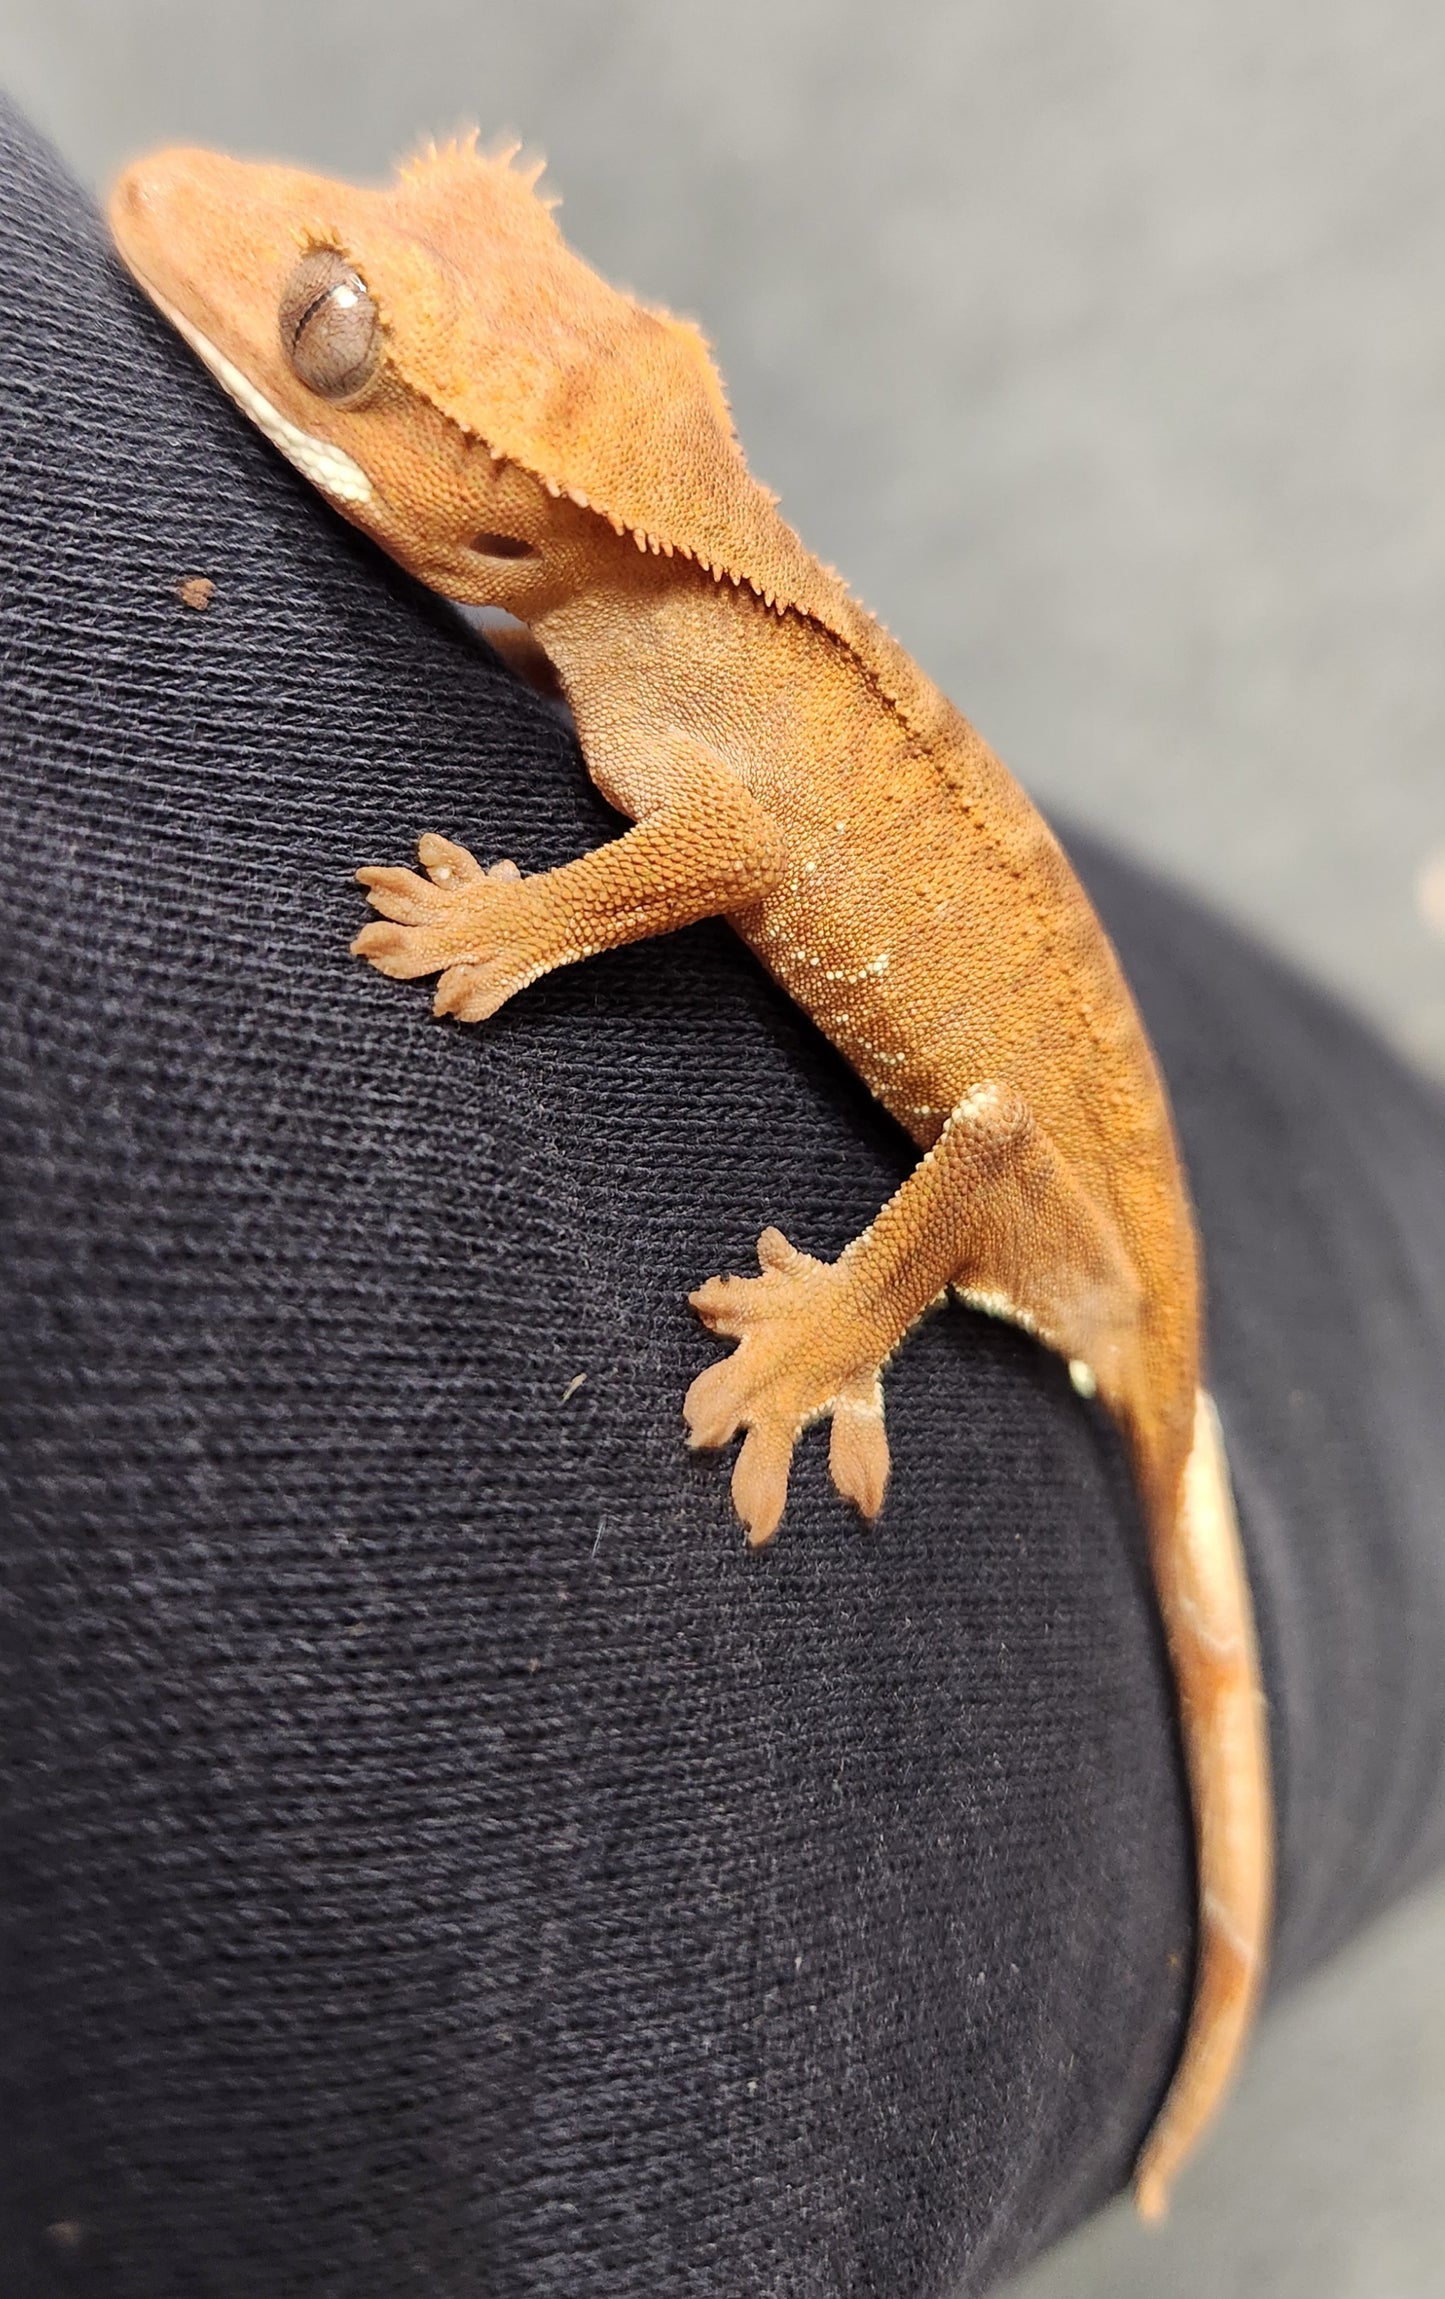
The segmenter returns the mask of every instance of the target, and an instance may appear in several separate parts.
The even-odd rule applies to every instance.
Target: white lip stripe
[[[309,435],[290,422],[200,331],[164,299],[148,288],[154,301],[240,407],[274,445],[322,492],[340,503],[362,506],[375,502],[375,493],[364,469],[339,447]]]

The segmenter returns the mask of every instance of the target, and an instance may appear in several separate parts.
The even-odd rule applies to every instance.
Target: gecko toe
[[[706,1368],[694,1378],[683,1401],[683,1415],[688,1428],[688,1440],[691,1449],[713,1449],[728,1443],[741,1425],[745,1402],[737,1390],[733,1359],[727,1358]]]
[[[777,1227],[771,1225],[764,1228],[757,1240],[756,1249],[760,1270],[786,1270],[804,1258]]]
[[[352,954],[365,958],[382,973],[394,979],[411,979],[435,971],[439,962],[427,939],[405,925],[373,921],[362,928],[350,946]]]
[[[369,866],[356,872],[357,881],[367,888],[368,901],[385,919],[402,924],[415,925],[428,922],[435,914],[435,896],[430,886],[409,869],[391,867]]]
[[[454,887],[475,882],[488,875],[469,850],[434,833],[426,833],[419,839],[417,849],[418,859],[432,882],[440,886]]]
[[[689,1295],[689,1303],[708,1330],[727,1338],[739,1338],[756,1313],[748,1291],[757,1281],[730,1277],[713,1277]]]
[[[881,1384],[876,1373],[862,1375],[834,1400],[830,1444],[830,1471],[834,1485],[843,1497],[852,1501],[870,1523],[881,1511],[890,1469],[890,1454],[885,1425]]]
[[[440,1017],[449,1015],[462,1022],[474,1022],[487,1019],[496,1012],[518,986],[515,975],[498,962],[485,964],[461,964],[450,967],[441,975],[433,1005],[434,1014]]]
[[[780,1422],[768,1420],[755,1423],[749,1430],[734,1467],[731,1489],[736,1512],[746,1527],[749,1546],[760,1547],[772,1540],[784,1513],[796,1432]]]

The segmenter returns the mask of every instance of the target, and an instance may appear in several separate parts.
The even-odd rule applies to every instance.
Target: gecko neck
[[[546,608],[531,620],[532,631],[556,667],[574,710],[593,715],[625,690],[635,699],[670,681],[669,673],[688,669],[697,686],[721,667],[744,627],[756,645],[759,624],[777,626],[780,619],[749,591],[718,580],[684,559],[642,558],[628,545],[628,563],[600,568],[586,588]]]

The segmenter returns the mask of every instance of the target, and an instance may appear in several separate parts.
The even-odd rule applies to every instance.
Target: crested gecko
[[[710,915],[723,915],[919,1145],[920,1161],[869,1227],[829,1263],[764,1229],[757,1276],[715,1276],[690,1297],[706,1328],[736,1345],[694,1379],[683,1406],[693,1446],[721,1447],[742,1432],[731,1490],[753,1544],[778,1529],[799,1433],[826,1419],[835,1487],[872,1520],[889,1476],[881,1374],[912,1325],[944,1294],[1011,1321],[1068,1361],[1077,1389],[1100,1399],[1123,1433],[1138,1484],[1180,1709],[1198,1852],[1197,1960],[1189,2026],[1169,2091],[1135,2168],[1138,2208],[1153,2218],[1236,2068],[1258,2002],[1271,1917],[1272,1827],[1266,1731],[1251,1608],[1218,1420],[1203,1381],[1197,1239],[1165,1091],[1112,949],[1053,836],[979,735],[794,534],[746,467],[705,339],[689,324],[611,288],[565,245],[532,169],[469,139],[425,152],[381,190],[187,149],[155,154],[122,174],[109,209],[116,243],[133,276],[244,411],[337,508],[424,582],[454,601],[501,609],[527,627],[566,694],[592,781],[635,827],[568,865],[530,876],[428,833],[419,866],[358,871],[376,913],[352,947],[390,977],[439,976],[435,1012],[479,1023],[548,970]]]

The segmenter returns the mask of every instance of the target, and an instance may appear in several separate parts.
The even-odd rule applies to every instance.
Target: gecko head
[[[425,152],[384,189],[355,187],[292,169],[177,148],[136,163],[118,179],[109,208],[115,242],[131,273],[249,416],[338,508],[425,582],[455,598],[502,607],[529,619],[597,578],[598,558],[632,547],[693,557],[719,575],[730,570],[727,529],[771,503],[747,476],[707,348],[695,329],[610,287],[564,245],[532,170],[478,151],[474,139]]]

